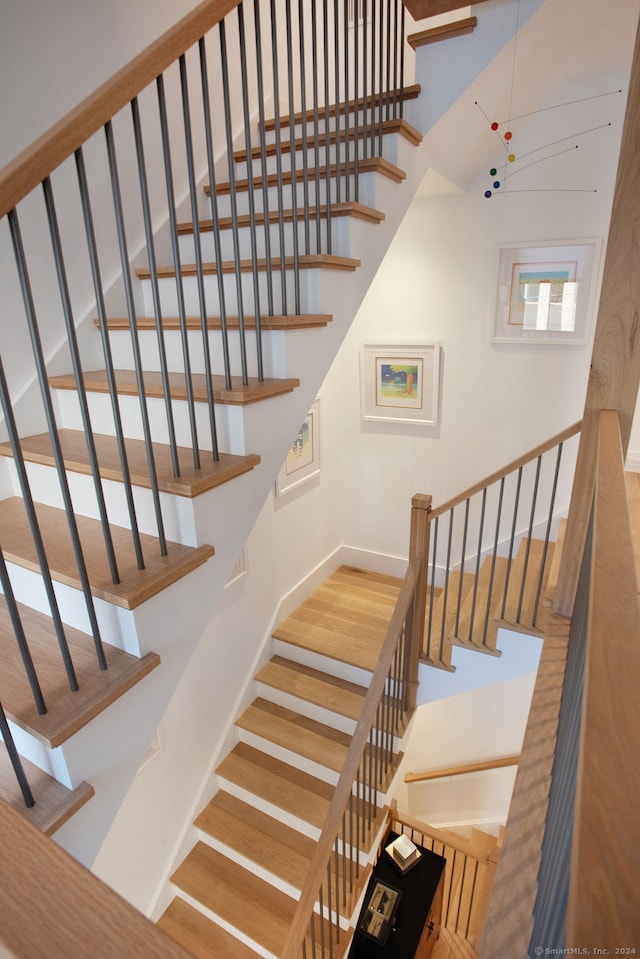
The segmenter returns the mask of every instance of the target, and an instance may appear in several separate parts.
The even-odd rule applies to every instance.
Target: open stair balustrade
[[[7,754],[28,807],[35,801],[11,734],[16,724],[50,748],[57,746],[160,663],[155,650],[141,649],[136,622],[113,629],[113,606],[133,612],[219,553],[227,566],[235,560],[195,518],[196,498],[265,466],[274,476],[315,385],[285,370],[289,362],[271,338],[280,331],[326,329],[333,317],[317,308],[319,273],[352,273],[361,261],[349,254],[351,223],[381,224],[385,214],[374,207],[379,179],[402,184],[401,145],[417,146],[422,136],[404,118],[405,106],[420,90],[405,82],[405,8],[399,0],[369,0],[355,19],[347,2],[216,2],[201,5],[1,172],[2,239],[15,268],[8,281],[8,298],[19,318],[15,336],[32,350],[37,378],[29,387],[15,383],[7,344],[0,359],[0,395],[6,440],[0,448],[9,477],[0,507],[3,655],[15,661],[15,681],[0,690],[8,720],[0,713]],[[249,446],[275,426],[272,451]],[[300,393],[283,417],[279,400]],[[327,336],[325,367],[337,341]]]

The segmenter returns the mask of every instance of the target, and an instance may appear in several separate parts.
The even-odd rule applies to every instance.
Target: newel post
[[[419,658],[424,641],[427,588],[430,524],[429,519],[432,506],[432,496],[428,494],[417,494],[412,497],[411,510],[409,561],[416,561],[421,564],[415,590],[411,626],[411,643],[409,673],[409,708],[413,710],[416,706],[417,698]]]

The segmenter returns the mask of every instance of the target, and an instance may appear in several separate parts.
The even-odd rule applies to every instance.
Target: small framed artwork
[[[403,345],[399,344],[363,344],[361,351],[361,412],[363,420],[425,426],[435,426],[438,421],[440,346],[439,342],[424,342],[420,344]]]
[[[491,339],[496,343],[556,343],[580,345],[587,343],[600,250],[600,240],[585,240],[539,245],[524,244],[501,247],[498,252],[496,306]]]
[[[307,482],[320,473],[319,414],[319,399],[316,399],[304,420],[276,480],[276,492],[278,496],[290,491]]]

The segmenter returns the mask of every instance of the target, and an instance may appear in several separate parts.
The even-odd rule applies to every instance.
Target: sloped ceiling
[[[553,102],[560,92],[584,81],[592,81],[593,91],[599,91],[598,80],[602,79],[602,92],[608,91],[606,81],[609,76],[629,72],[640,11],[640,0],[560,0],[546,0],[515,37],[519,3],[514,3],[514,39],[492,62],[466,94],[461,97],[429,133],[429,146],[435,161],[434,168],[426,177],[418,196],[425,196],[466,189],[479,170],[485,167],[495,153],[495,139],[487,135],[489,125],[475,101],[493,118],[500,120],[533,114]],[[482,4],[472,7],[472,13],[481,21],[483,8]],[[420,27],[426,29],[430,21],[421,21]]]

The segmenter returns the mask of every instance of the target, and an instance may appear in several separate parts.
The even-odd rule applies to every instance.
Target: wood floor
[[[355,726],[367,689],[348,677],[349,670],[368,671],[375,665],[402,584],[395,578],[342,566],[274,631],[274,655],[256,675],[256,697],[236,720],[238,741],[216,768],[218,789],[194,821],[194,847],[174,871],[171,880],[177,895],[158,922],[162,929],[196,957],[211,959],[251,959],[262,949],[277,957],[282,952],[300,889],[304,885],[313,853],[351,738],[344,725]],[[346,925],[370,872],[364,865],[354,891],[340,907]],[[371,838],[362,837],[363,848],[371,844],[384,809],[373,809]],[[345,925],[340,943],[333,942],[333,956],[340,959],[350,938]],[[232,929],[237,938],[228,939]]]

